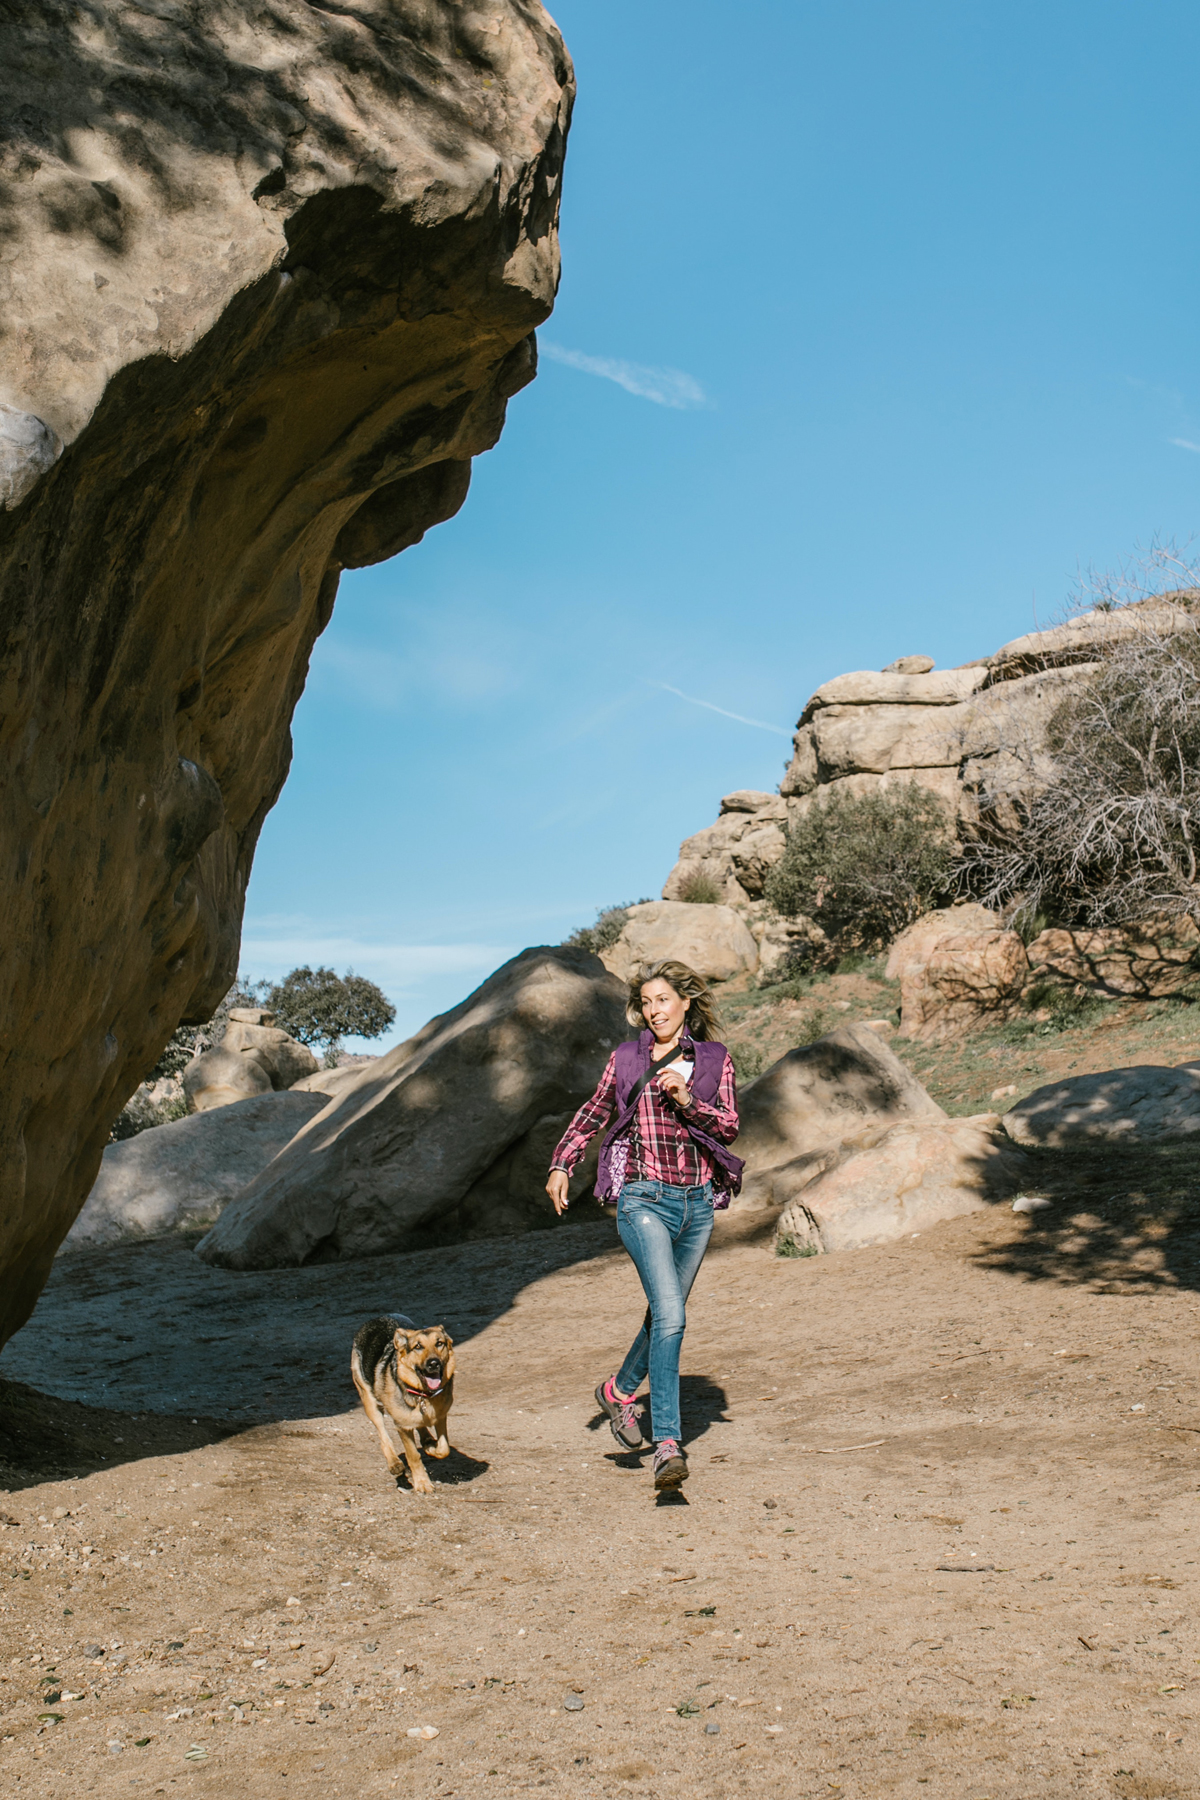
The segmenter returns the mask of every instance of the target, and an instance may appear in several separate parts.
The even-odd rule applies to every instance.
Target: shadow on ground
[[[980,1248],[973,1259],[979,1264],[1030,1280],[1089,1287],[1093,1292],[1114,1294],[1200,1288],[1200,1145],[1178,1142],[1156,1146],[1080,1148],[1031,1151],[1026,1193],[1050,1198],[1051,1205],[1028,1216],[1027,1227],[1015,1240]]]
[[[427,1323],[443,1323],[461,1346],[511,1307],[521,1291],[552,1270],[622,1253],[611,1221],[601,1220],[566,1231],[480,1241],[437,1250],[271,1271],[229,1271],[204,1265],[191,1252],[199,1234],[59,1257],[29,1323],[3,1348],[0,1378],[0,1478],[10,1487],[54,1475],[78,1475],[129,1460],[194,1448],[251,1425],[335,1413],[357,1404],[348,1369],[353,1332],[370,1317],[399,1312]],[[448,1465],[443,1480],[468,1478]]]

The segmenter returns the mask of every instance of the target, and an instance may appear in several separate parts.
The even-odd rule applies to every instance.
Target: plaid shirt
[[[624,1180],[655,1180],[685,1186],[697,1186],[714,1179],[714,1164],[706,1152],[688,1135],[681,1112],[653,1079],[643,1089],[630,1130],[630,1147]],[[610,1057],[594,1095],[578,1110],[555,1150],[551,1166],[571,1174],[593,1136],[605,1126],[616,1107],[615,1055]],[[695,1099],[686,1117],[719,1143],[732,1143],[738,1132],[735,1077],[731,1059],[726,1054],[715,1102],[709,1105]]]

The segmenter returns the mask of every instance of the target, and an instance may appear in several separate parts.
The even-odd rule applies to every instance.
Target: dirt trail
[[[1196,1291],[1144,1247],[1131,1280],[1096,1279],[1072,1259],[1070,1223],[1047,1229],[1003,1211],[953,1221],[901,1246],[788,1262],[723,1230],[695,1291],[684,1361],[693,1479],[667,1504],[595,1420],[591,1388],[614,1365],[641,1311],[635,1275],[605,1225],[446,1252],[250,1277],[203,1268],[177,1243],[61,1262],[32,1322],[3,1355],[0,1373],[131,1415],[98,1414],[94,1453],[63,1437],[58,1455],[81,1472],[54,1481],[11,1473],[0,1561],[0,1782],[19,1795],[417,1796],[601,1795],[918,1796],[997,1800],[1080,1794],[1143,1800],[1200,1793],[1198,1742]],[[345,1374],[350,1329],[382,1304],[441,1316],[460,1340],[454,1457],[429,1500],[393,1489]],[[193,1434],[165,1452],[169,1429]]]

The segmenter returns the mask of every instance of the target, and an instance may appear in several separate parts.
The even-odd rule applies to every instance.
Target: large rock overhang
[[[180,1020],[207,1018],[236,971],[244,894],[259,830],[288,773],[291,717],[343,569],[390,557],[463,503],[471,458],[497,440],[507,399],[535,373],[533,330],[549,312],[558,279],[557,204],[573,81],[561,40],[540,5],[496,0],[474,12],[421,0],[365,0],[334,12],[284,0],[268,14],[240,3],[148,9],[51,3],[0,31],[0,110],[14,124],[0,163],[0,221],[10,286],[0,347],[0,719],[7,770],[0,883],[8,927],[0,1026],[0,1343],[28,1317],[54,1254],[92,1184],[112,1120]]]

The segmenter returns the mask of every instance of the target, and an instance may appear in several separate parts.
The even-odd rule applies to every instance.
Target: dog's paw
[[[443,1460],[451,1454],[451,1447],[446,1439],[442,1439],[434,1446],[430,1446],[425,1453],[438,1460]]]

